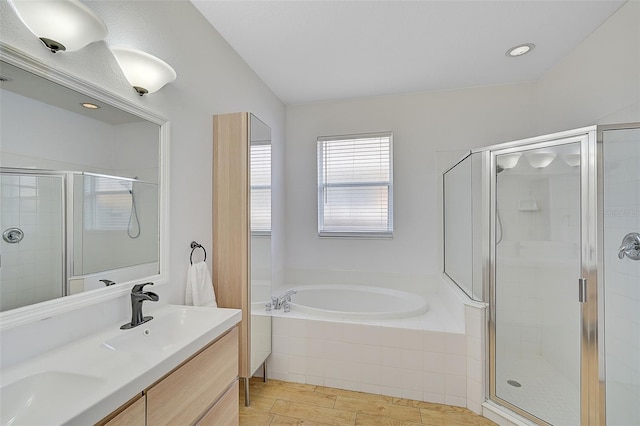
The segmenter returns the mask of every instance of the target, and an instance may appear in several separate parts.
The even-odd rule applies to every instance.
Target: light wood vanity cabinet
[[[238,403],[239,385],[237,380],[232,387],[225,394],[196,425],[200,426],[239,425],[239,408]]]
[[[113,417],[105,423],[100,424],[104,426],[145,426],[146,418],[145,396],[141,393],[139,397],[129,404]]]
[[[133,425],[148,426],[177,425],[213,425],[228,426],[237,425],[239,420],[238,365],[238,328],[234,326],[232,330],[178,367],[142,393],[141,397],[109,417],[99,425],[108,426]]]

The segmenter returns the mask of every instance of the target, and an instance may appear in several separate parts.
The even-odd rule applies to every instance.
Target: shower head
[[[132,194],[133,188],[133,181],[121,180],[119,180],[120,185],[121,185],[131,194]],[[133,178],[137,180],[137,176]]]
[[[504,171],[505,169],[502,165],[498,164],[496,166],[496,173],[498,174]]]

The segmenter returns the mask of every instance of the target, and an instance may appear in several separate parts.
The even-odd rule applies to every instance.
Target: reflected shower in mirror
[[[24,233],[20,242],[1,241],[2,265],[0,269],[0,307],[3,311],[106,286],[103,280],[119,283],[159,274],[159,239],[160,126],[154,123],[7,63],[0,60],[0,109],[0,127],[2,180],[0,230],[18,228]]]

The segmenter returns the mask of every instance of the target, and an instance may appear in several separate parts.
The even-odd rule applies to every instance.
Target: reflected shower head
[[[124,187],[125,187],[127,191],[131,194],[133,194],[133,181],[120,181],[119,183]],[[134,176],[133,179],[137,180],[138,178],[138,176]]]

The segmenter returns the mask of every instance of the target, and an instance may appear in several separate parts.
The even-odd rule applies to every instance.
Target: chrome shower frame
[[[481,215],[483,244],[482,261],[483,266],[482,275],[484,301],[489,303],[489,312],[486,327],[487,343],[485,347],[486,371],[485,392],[489,399],[523,417],[540,424],[548,424],[540,419],[496,396],[495,374],[496,370],[496,203],[496,155],[507,153],[579,142],[581,152],[580,187],[580,252],[581,276],[576,278],[576,301],[578,297],[578,279],[586,279],[587,300],[581,306],[580,343],[580,424],[585,425],[602,425],[606,423],[604,328],[604,187],[603,136],[605,131],[640,128],[640,122],[619,125],[593,126],[474,149],[471,154],[481,154],[482,168],[482,208]]]

